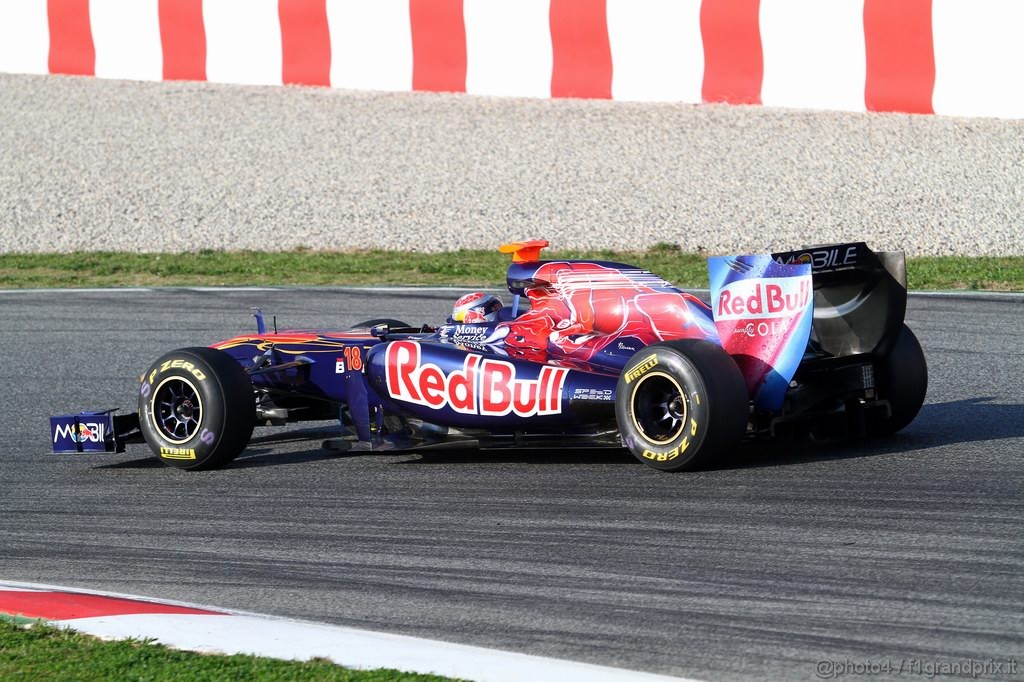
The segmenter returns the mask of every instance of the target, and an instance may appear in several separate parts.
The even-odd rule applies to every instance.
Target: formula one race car
[[[388,451],[465,446],[489,448],[528,445],[625,446],[642,462],[660,470],[684,470],[713,462],[745,439],[854,437],[895,433],[913,421],[925,398],[928,371],[920,344],[905,323],[906,276],[903,252],[875,253],[861,242],[782,253],[709,259],[711,305],[646,271],[624,264],[594,261],[539,260],[547,241],[525,241],[500,247],[513,258],[506,277],[512,305],[480,292],[458,299],[451,317],[443,324],[416,326],[389,319],[370,320],[348,331],[268,331],[257,310],[257,330],[210,346],[175,350],[156,360],[140,378],[137,414],[89,413],[50,418],[55,452],[123,451],[125,440],[138,430],[161,462],[182,469],[210,469],[228,464],[246,448],[255,425],[273,425],[304,420],[338,420],[339,436],[324,445],[345,451]]]

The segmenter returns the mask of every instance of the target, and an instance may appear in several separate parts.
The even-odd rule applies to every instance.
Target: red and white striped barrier
[[[422,90],[534,97],[574,97],[648,101],[717,102],[862,111],[889,111],[1024,118],[1024,92],[1019,75],[1024,69],[1024,3],[1019,0],[541,0],[0,0],[0,72],[77,74],[143,80],[197,80],[249,84],[297,84],[394,91]]]
[[[634,671],[398,635],[166,602],[159,602],[129,596],[20,583],[0,583],[0,615],[46,620],[54,625],[109,639],[150,639],[175,648],[209,653],[248,654],[290,660],[328,659],[347,667],[364,670],[382,668],[490,682],[589,680],[595,682],[688,682],[682,678],[668,677]]]

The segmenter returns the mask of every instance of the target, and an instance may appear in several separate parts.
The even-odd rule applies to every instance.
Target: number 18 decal
[[[346,364],[351,370],[358,371],[362,371],[363,364],[361,354],[361,348],[357,346],[346,346],[343,352]]]

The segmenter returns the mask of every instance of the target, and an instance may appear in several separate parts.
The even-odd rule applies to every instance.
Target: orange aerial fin
[[[513,263],[521,263],[534,262],[539,260],[542,249],[549,246],[548,240],[528,240],[526,241],[515,242],[503,244],[499,248],[499,252],[507,254],[511,252]]]

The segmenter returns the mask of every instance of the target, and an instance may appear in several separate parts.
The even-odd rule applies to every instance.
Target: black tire
[[[654,344],[636,353],[626,365],[618,381],[616,400],[616,417],[624,444],[644,464],[663,471],[689,470],[708,464],[735,448],[744,434],[749,420],[749,400],[743,376],[733,359],[718,345],[704,340],[681,340]]]
[[[194,347],[176,350],[161,357],[143,374],[139,397],[139,423],[144,439],[159,459],[166,465],[185,470],[219,469],[241,453],[249,442],[255,422],[255,399],[251,381],[239,363],[224,351],[203,347]]]
[[[875,379],[879,397],[890,403],[891,415],[885,416],[883,412],[870,413],[865,427],[870,436],[882,436],[894,434],[909,425],[916,417],[925,400],[928,384],[928,373],[926,360],[922,347],[913,332],[904,324],[900,334],[889,356],[875,363]]]
[[[386,324],[391,328],[395,329],[400,328],[408,328],[413,326],[405,322],[389,318],[377,318],[365,321],[351,327],[348,331],[364,329],[368,329],[371,327],[382,324]]]

